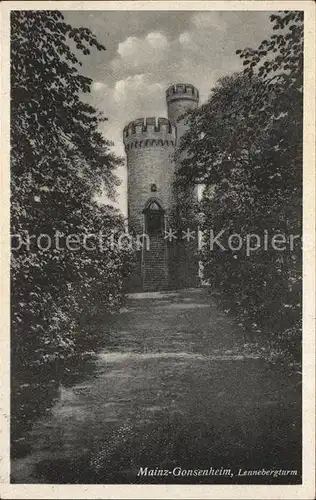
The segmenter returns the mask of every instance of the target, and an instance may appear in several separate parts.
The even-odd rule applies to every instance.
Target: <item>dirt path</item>
[[[205,290],[198,289],[171,293],[133,294],[116,320],[110,343],[94,359],[86,362],[84,382],[60,387],[54,402],[46,416],[35,422],[29,435],[30,451],[26,456],[12,461],[12,475],[14,482],[73,483],[241,483],[251,482],[281,484],[300,482],[300,396],[298,379],[249,354],[238,329],[210,300]],[[172,470],[176,469],[231,470],[230,475],[177,476],[171,471],[168,476],[148,475],[149,470]],[[298,470],[296,475],[251,477],[238,475],[238,470],[263,469]],[[147,467],[147,474],[139,474]]]

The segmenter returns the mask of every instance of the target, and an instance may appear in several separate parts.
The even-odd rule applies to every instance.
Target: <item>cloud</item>
[[[205,29],[214,28],[221,31],[225,31],[227,26],[227,25],[222,15],[222,13],[214,11],[207,12],[198,12],[193,15],[192,19],[192,23],[196,28],[201,29]]]
[[[92,87],[91,85],[93,91],[98,91],[102,89],[107,88],[107,84],[103,82],[97,81],[96,81],[92,83]]]
[[[163,89],[176,81],[195,84],[199,86],[202,97],[207,97],[218,76],[223,76],[220,68],[227,65],[227,58],[223,58],[223,51],[227,44],[227,37],[226,33],[227,23],[221,14],[217,12],[193,12],[185,30],[172,37],[169,32],[168,38],[162,30],[151,31],[141,36],[129,36],[118,44],[116,55],[111,62],[111,66],[116,82],[116,100],[123,98],[124,93],[130,91],[130,99],[134,99],[133,90],[138,88],[142,93],[142,98],[136,99],[142,107],[145,95],[150,100],[156,100],[152,95],[154,90]],[[238,66],[239,62],[237,57],[233,55],[231,59],[235,58],[233,72]]]
[[[168,41],[166,37],[163,33],[159,32],[150,32],[143,38],[133,36],[126,38],[123,42],[119,43],[117,51],[121,58],[125,59],[134,56],[138,57],[140,52],[145,51],[145,52],[158,50],[159,49],[166,48],[168,45]]]
[[[142,89],[144,89],[146,77],[146,74],[135,74],[137,75],[129,76],[125,79],[118,80],[115,84],[114,91],[114,97],[116,101],[121,100],[126,98],[130,92],[135,93],[133,92],[138,92]]]
[[[187,30],[179,35],[179,40],[180,44],[185,45],[183,46],[188,45],[192,43],[192,39],[191,35]]]
[[[159,49],[166,48],[168,45],[168,41],[166,37],[162,33],[158,32],[152,32],[147,35],[145,40],[149,43],[149,45],[155,49]]]
[[[123,58],[127,58],[136,55],[136,54],[139,50],[141,46],[141,39],[137,37],[129,37],[121,43],[119,43],[117,53]]]
[[[118,78],[114,85],[113,92],[113,97],[116,103],[120,103],[121,106],[124,106],[126,116],[131,116],[130,110],[138,109],[137,117],[140,113],[144,114],[148,108],[149,117],[158,112],[165,114],[167,112],[164,108],[164,92],[169,84],[174,83],[175,79],[171,79],[169,70],[162,63],[155,67],[146,68],[141,64],[136,68],[134,68],[135,74],[131,70],[129,75],[124,77],[124,67],[121,66],[118,70]],[[146,69],[151,69],[154,71],[142,72]],[[135,73],[138,69],[140,72]]]
[[[146,68],[148,72],[148,67],[152,67],[163,60],[165,56],[165,52],[168,51],[169,43],[167,38],[162,32],[150,32],[144,37],[130,36],[122,42],[118,44],[117,55],[112,62],[111,65],[116,75],[122,73],[122,66],[125,70],[138,71]]]

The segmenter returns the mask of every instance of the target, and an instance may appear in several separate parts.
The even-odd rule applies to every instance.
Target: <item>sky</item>
[[[273,12],[263,11],[78,11],[68,11],[63,13],[67,22],[75,27],[83,26],[89,28],[97,37],[98,41],[106,47],[106,51],[93,50],[89,56],[82,56],[83,65],[80,71],[93,80],[89,102],[104,113],[109,120],[102,125],[101,130],[105,137],[114,142],[113,150],[120,156],[125,157],[121,131],[128,122],[137,118],[152,116],[167,116],[165,97],[165,91],[172,83],[190,83],[197,87],[200,93],[200,103],[205,103],[218,79],[242,69],[242,60],[235,54],[236,50],[248,47],[256,48],[262,40],[272,35],[272,26],[268,17]],[[126,186],[127,178],[126,165],[118,169],[117,174],[122,181],[118,191],[117,205],[126,216],[127,210],[127,201]]]

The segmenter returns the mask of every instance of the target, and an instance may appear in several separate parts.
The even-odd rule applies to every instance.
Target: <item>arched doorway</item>
[[[157,199],[151,198],[146,204],[145,209],[143,210],[145,221],[145,232],[150,236],[158,236],[163,234],[164,230],[164,210],[161,205],[161,204]]]

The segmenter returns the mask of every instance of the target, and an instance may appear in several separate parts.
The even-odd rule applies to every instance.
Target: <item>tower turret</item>
[[[177,144],[185,132],[187,127],[186,126],[185,119],[181,118],[188,110],[192,110],[197,108],[199,100],[199,92],[193,85],[189,84],[178,83],[169,87],[166,92],[166,98],[168,109],[168,117],[170,121],[176,125],[177,129]]]

